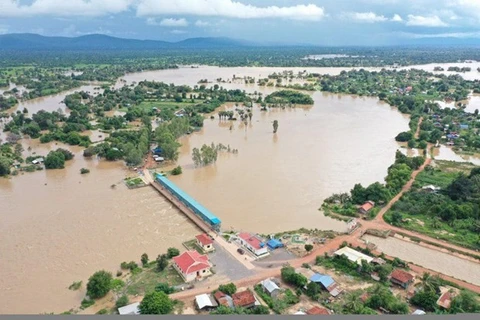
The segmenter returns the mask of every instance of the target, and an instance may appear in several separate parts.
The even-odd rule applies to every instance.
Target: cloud
[[[200,27],[206,27],[211,25],[210,23],[205,21],[199,20],[198,19],[195,23],[195,26]]]
[[[42,16],[99,16],[118,13],[128,10],[135,0],[70,0],[66,1],[62,0],[35,0],[30,4],[22,4],[16,0],[0,0],[0,17],[19,17]]]
[[[232,0],[178,0],[174,1],[140,0],[137,9],[137,16],[175,15],[217,16],[244,19],[279,18],[294,20],[313,20],[311,21],[321,20],[325,15],[324,9],[314,4],[289,6],[290,7],[280,7],[276,6],[260,7]]]
[[[463,38],[461,39],[470,38],[480,38],[480,32],[465,32],[449,33],[427,34],[421,34],[402,32],[404,33],[400,33],[400,35],[409,38],[417,39],[432,38]]]
[[[442,21],[439,17],[435,15],[431,16],[422,16],[408,15],[408,19],[406,23],[407,26],[412,26],[433,27],[445,27],[449,25]]]
[[[169,33],[176,34],[183,34],[187,33],[186,31],[182,30],[174,29],[176,30],[173,30]]]
[[[8,33],[9,29],[7,25],[0,25],[0,34],[4,34]]]
[[[372,12],[349,12],[347,13],[343,13],[342,16],[345,19],[350,20],[354,20],[360,22],[370,23],[379,22],[383,22],[388,20],[385,16],[381,15],[378,15]]]
[[[397,14],[396,14],[392,17],[391,21],[396,22],[403,22],[403,20],[401,16]]]
[[[189,25],[188,21],[184,18],[177,19],[171,18],[167,18],[163,19],[159,22],[157,22],[155,18],[147,18],[147,24],[150,25],[158,26],[171,27],[185,27]]]

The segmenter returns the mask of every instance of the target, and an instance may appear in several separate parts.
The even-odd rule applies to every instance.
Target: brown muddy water
[[[367,183],[383,180],[399,146],[393,139],[396,134],[408,128],[408,119],[376,99],[314,93],[315,106],[263,112],[254,107],[252,122],[246,125],[207,119],[202,131],[183,137],[179,162],[185,173],[171,179],[222,219],[224,228],[233,227],[250,231],[271,232],[304,227],[344,231],[343,223],[325,217],[317,210],[324,199],[334,192],[349,191],[355,182]],[[99,268],[114,272],[122,261],[138,260],[144,251],[153,258],[170,246],[181,247],[181,242],[192,238],[198,231],[176,209],[148,187],[130,191],[120,182],[130,173],[119,163],[83,159],[80,148],[67,147],[77,155],[65,170],[41,171],[0,180],[0,313],[24,313],[61,312],[80,305],[85,291],[74,292],[67,289],[72,282],[86,279]],[[203,67],[132,74],[124,77],[128,82],[149,79],[170,83],[194,85],[201,79],[231,78],[233,74],[265,77],[274,71],[281,72],[284,68],[225,68]],[[192,148],[210,142],[223,143],[239,150],[238,154],[221,154],[216,164],[201,168],[194,168],[191,153]],[[29,101],[28,111],[57,110],[66,94]],[[37,140],[25,140],[25,154],[47,154],[49,150],[63,146],[52,144],[40,145]],[[234,83],[221,85],[266,93],[275,89]],[[272,120],[279,120],[278,134],[272,134]],[[88,175],[79,175],[82,166],[91,170]],[[91,132],[91,137],[101,139],[98,132]],[[318,72],[319,68],[306,71]],[[90,89],[80,88],[73,91]]]
[[[470,261],[464,260],[460,258],[441,252],[398,239],[390,237],[386,239],[365,235],[364,239],[377,245],[379,250],[387,254],[421,266],[468,282],[476,285],[480,285],[480,264]]]

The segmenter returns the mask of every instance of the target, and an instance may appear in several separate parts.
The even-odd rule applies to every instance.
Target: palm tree
[[[344,310],[351,314],[356,314],[360,313],[364,306],[361,300],[360,301],[361,291],[357,291],[353,292],[349,292],[345,297],[344,304]]]

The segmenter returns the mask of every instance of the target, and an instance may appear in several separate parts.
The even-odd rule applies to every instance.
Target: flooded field
[[[454,152],[452,148],[447,146],[442,145],[439,147],[434,149],[433,155],[435,159],[440,160],[444,160],[460,162],[470,162],[474,164],[480,166],[480,154],[471,155],[459,154]]]
[[[401,259],[456,278],[476,285],[480,285],[480,264],[458,258],[448,254],[431,249],[419,246],[415,244],[391,237],[386,239],[365,235],[364,239],[377,245],[379,250],[384,252],[389,255],[397,257]]]

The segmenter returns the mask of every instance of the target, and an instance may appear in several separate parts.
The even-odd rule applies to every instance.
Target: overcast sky
[[[303,43],[322,45],[382,45],[403,44],[423,39],[445,44],[459,38],[480,44],[480,0],[206,0],[0,0],[0,33],[36,33],[44,35],[75,36],[93,33],[100,33],[124,38],[151,39],[174,41],[194,37],[228,37],[262,42]]]

